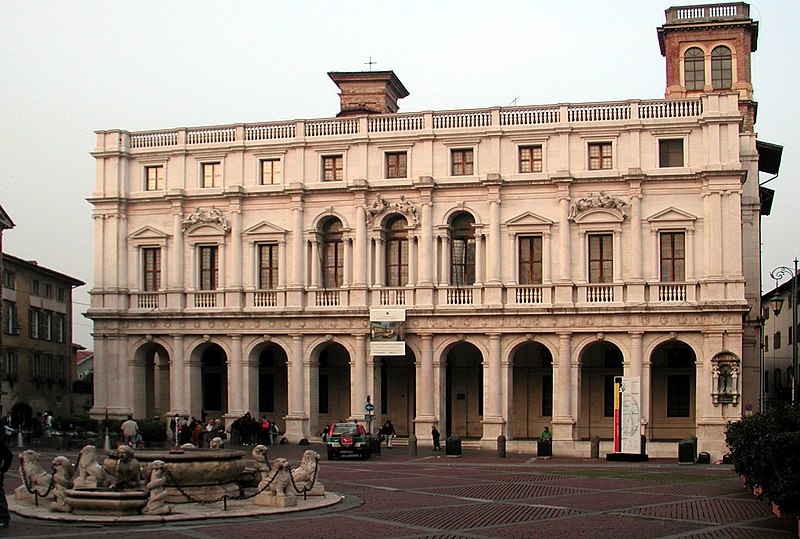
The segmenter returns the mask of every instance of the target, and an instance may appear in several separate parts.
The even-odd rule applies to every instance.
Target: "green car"
[[[340,457],[344,454],[358,455],[363,459],[367,459],[371,456],[370,437],[363,425],[353,422],[342,422],[333,424],[328,432],[326,446],[327,444],[327,454],[328,460],[333,460]]]

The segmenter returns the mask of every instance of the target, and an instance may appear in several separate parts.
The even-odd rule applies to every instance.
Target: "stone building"
[[[615,375],[641,379],[641,429],[650,456],[676,456],[675,440],[697,436],[700,450],[720,456],[726,422],[742,415],[743,405],[758,402],[760,266],[759,144],[753,130],[756,110],[750,76],[750,53],[756,50],[757,26],[743,2],[669,9],[658,35],[667,68],[666,99],[399,113],[396,102],[409,93],[392,71],[329,74],[342,92],[337,117],[137,132],[98,130],[94,192],[95,278],[89,315],[95,322],[95,416],[204,415],[231,418],[248,412],[276,419],[290,441],[318,436],[324,425],[342,418],[365,419],[366,402],[374,406],[374,425],[391,418],[400,436],[416,435],[421,445],[430,444],[431,425],[470,444],[493,447],[502,433],[511,449],[532,451],[543,426],[550,425],[557,454],[589,456],[591,438],[612,438]],[[383,354],[371,341],[371,320],[384,310],[400,319],[400,355]]]
[[[13,424],[32,428],[35,416],[47,411],[54,416],[72,416],[72,288],[86,284],[75,278],[2,252],[2,307],[3,341],[0,370],[0,387],[2,391],[2,415],[11,412]]]

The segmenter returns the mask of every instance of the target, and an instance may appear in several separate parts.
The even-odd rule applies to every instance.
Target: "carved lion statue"
[[[98,461],[97,454],[97,448],[93,445],[86,445],[79,452],[76,474],[74,481],[74,489],[83,489],[102,488],[108,486],[108,478],[105,471]]]
[[[265,491],[266,493],[270,493],[278,497],[293,496],[293,489],[291,485],[290,465],[288,460],[284,458],[276,458],[273,462],[270,478],[272,479]],[[263,480],[259,486],[259,490],[264,487],[265,483],[270,480]]]
[[[313,450],[306,450],[303,454],[300,466],[291,472],[294,483],[299,492],[305,489],[310,489],[312,486],[312,481],[316,480],[318,472],[317,472],[320,455]]]
[[[19,454],[20,462],[19,473],[21,478],[23,478],[23,484],[15,489],[15,498],[19,501],[33,501],[33,494],[29,491],[36,491],[39,496],[43,495],[50,487],[52,479],[52,475],[43,469],[39,462],[40,454],[32,449],[28,449]],[[49,493],[48,498],[52,497],[52,493]]]
[[[70,461],[64,456],[57,456],[52,460],[52,465],[55,472],[54,477],[55,484],[54,489],[55,501],[51,503],[50,509],[53,511],[64,512],[71,512],[72,508],[66,501],[66,490],[73,487],[72,479],[74,472],[74,467]]]

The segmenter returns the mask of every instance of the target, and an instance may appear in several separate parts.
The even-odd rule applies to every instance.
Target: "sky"
[[[672,5],[713,3],[645,0],[483,1],[292,1],[80,1],[2,0],[0,7],[0,197],[0,203],[17,226],[3,234],[4,251],[87,282],[74,292],[74,342],[92,349],[91,322],[84,317],[92,284],[92,207],[87,201],[94,187],[94,131],[106,129],[141,130],[331,117],[339,111],[338,91],[326,72],[367,70],[370,59],[375,70],[393,70],[411,94],[399,102],[401,112],[506,106],[664,98],[665,62],[659,51],[656,29],[664,23],[664,10]],[[769,270],[800,257],[800,212],[796,208],[800,162],[793,136],[800,122],[800,109],[792,96],[800,81],[800,3],[796,0],[752,0],[750,15],[759,22],[758,50],[752,55],[752,77],[758,108],[758,139],[784,146],[781,174],[766,185],[777,192],[771,215],[763,219],[763,290],[775,287]]]

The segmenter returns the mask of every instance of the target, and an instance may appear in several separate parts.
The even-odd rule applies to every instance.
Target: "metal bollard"
[[[18,433],[17,440],[17,447],[24,447],[24,438],[21,429],[19,429],[17,435]]]
[[[506,458],[506,437],[502,434],[497,437],[497,456],[501,458]]]
[[[408,441],[408,454],[411,456],[417,456],[417,438],[413,432],[409,434]]]
[[[599,459],[600,447],[600,436],[594,436],[591,440],[590,448],[591,450],[591,458],[595,459]]]

